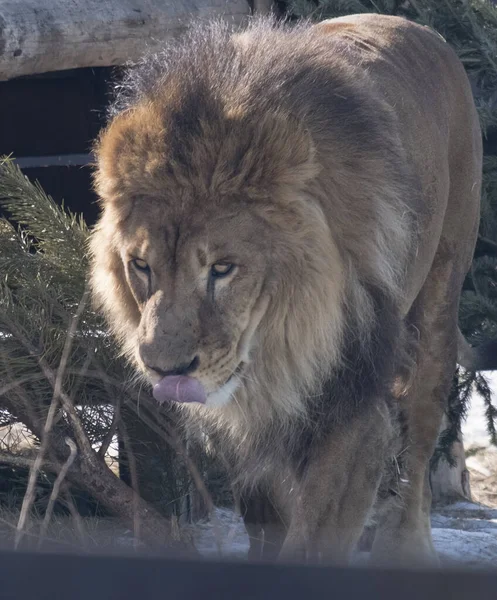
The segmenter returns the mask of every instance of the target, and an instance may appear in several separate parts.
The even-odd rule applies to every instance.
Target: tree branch
[[[33,467],[35,459],[25,456],[2,451],[0,451],[0,463],[14,467],[29,469]],[[58,463],[51,461],[44,460],[41,464],[41,467],[53,473],[58,473],[61,467]]]

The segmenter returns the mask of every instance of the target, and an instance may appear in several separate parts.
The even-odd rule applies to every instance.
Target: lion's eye
[[[211,268],[211,274],[213,277],[220,278],[225,277],[233,271],[235,265],[231,263],[214,263]]]
[[[135,258],[130,261],[136,270],[137,270],[144,273],[149,273],[150,269],[147,263],[143,260],[139,258]]]

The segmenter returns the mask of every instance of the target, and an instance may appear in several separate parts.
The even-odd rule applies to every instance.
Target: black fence
[[[497,600],[497,572],[459,571],[427,571],[375,570],[357,567],[344,569],[313,566],[294,566],[171,560],[162,558],[9,553],[0,553],[0,598],[26,600],[138,600],[157,599],[177,600],[331,600]]]

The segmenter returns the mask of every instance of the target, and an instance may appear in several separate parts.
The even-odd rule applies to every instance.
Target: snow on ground
[[[433,538],[443,566],[461,566],[477,568],[497,567],[497,509],[486,509],[471,503],[457,503],[438,512],[432,516]],[[196,525],[194,533],[196,546],[202,555],[211,558],[225,557],[246,560],[249,544],[249,540],[241,518],[229,509],[216,509],[213,520]],[[361,563],[365,562],[365,554],[361,553],[354,562]]]
[[[439,554],[442,564],[447,566],[462,565],[472,567],[497,567],[497,509],[483,509],[479,506],[471,503],[460,503],[447,507],[441,512],[434,514],[432,518],[433,535],[435,546]],[[248,551],[249,540],[241,518],[229,509],[216,509],[214,519],[200,524],[195,528],[195,539],[196,545],[201,554],[209,558],[224,557],[245,559]],[[356,562],[363,562],[364,557],[360,556]]]
[[[468,502],[460,502],[439,510],[432,515],[432,529],[435,546],[444,564],[462,564],[475,567],[497,567],[497,510]]]
[[[230,509],[216,508],[213,517],[209,520],[196,524],[193,533],[197,550],[203,555],[210,558],[223,557],[237,558],[246,559],[249,546],[249,538],[244,526],[242,518]]]

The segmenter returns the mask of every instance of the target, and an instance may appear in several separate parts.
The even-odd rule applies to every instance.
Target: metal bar
[[[63,166],[88,166],[94,162],[94,155],[91,153],[83,153],[79,154],[54,155],[44,156],[18,157],[12,160],[22,169],[46,167]]]

